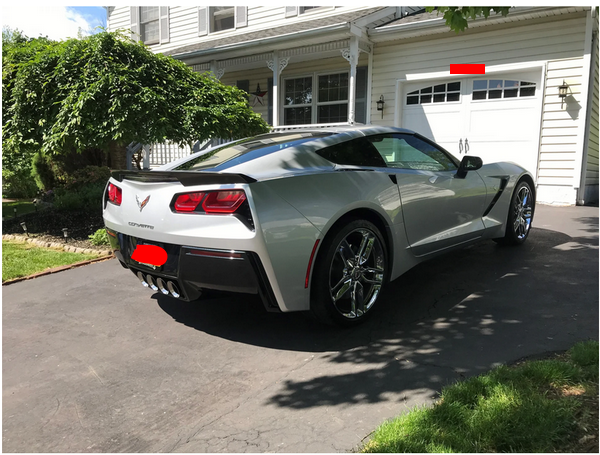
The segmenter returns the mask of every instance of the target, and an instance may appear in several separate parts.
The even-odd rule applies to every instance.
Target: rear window
[[[278,133],[271,133],[241,140],[196,156],[192,159],[178,166],[173,170],[200,170],[209,169],[220,170],[234,166],[284,149],[297,146],[301,144],[312,140],[329,136],[334,133],[326,132],[291,132],[286,134]]]

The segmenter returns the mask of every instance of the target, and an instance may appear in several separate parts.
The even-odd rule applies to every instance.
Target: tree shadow
[[[303,351],[317,354],[322,361],[337,365],[334,375],[315,373],[306,380],[289,379],[267,403],[283,407],[299,408],[385,401],[409,394],[430,397],[445,384],[461,377],[479,374],[498,364],[509,362],[517,358],[554,349],[567,349],[574,340],[598,336],[598,238],[572,238],[562,233],[534,228],[526,244],[520,247],[501,247],[490,241],[456,251],[419,265],[389,284],[371,318],[358,328],[346,329],[322,326],[298,313],[281,314],[267,313],[256,296],[213,295],[204,301],[185,303],[155,294],[161,308],[179,322],[200,331],[235,341],[280,350]],[[598,219],[582,220],[592,228]]]

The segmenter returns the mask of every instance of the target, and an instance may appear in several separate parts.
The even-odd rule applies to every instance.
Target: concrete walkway
[[[349,331],[319,326],[299,314],[266,314],[257,298],[213,295],[200,302],[185,304],[143,289],[135,277],[114,261],[103,262],[8,286],[3,289],[3,448],[7,452],[341,452],[353,450],[381,422],[420,404],[430,403],[444,384],[486,371],[496,365],[543,352],[567,349],[578,340],[598,337],[598,209],[587,207],[537,207],[533,232],[525,245],[518,248],[500,248],[490,240],[417,267],[389,285],[378,312],[365,325]]]

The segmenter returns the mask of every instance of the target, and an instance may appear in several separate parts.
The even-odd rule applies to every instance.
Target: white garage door
[[[432,82],[413,82],[405,84],[402,96],[402,127],[414,130],[435,141],[459,158],[467,154],[481,157],[484,163],[511,161],[520,164],[536,176],[541,118],[541,71],[487,75],[467,78],[455,78]]]

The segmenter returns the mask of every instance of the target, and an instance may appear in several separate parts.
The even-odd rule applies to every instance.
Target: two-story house
[[[514,7],[507,17],[495,16],[474,21],[464,33],[451,32],[437,13],[426,13],[422,7],[185,6],[165,7],[107,7],[109,30],[130,29],[133,39],[140,39],[153,51],[173,56],[201,73],[209,71],[224,83],[242,88],[248,92],[250,106],[275,128],[292,128],[304,125],[367,123],[411,128],[433,139],[459,158],[466,153],[479,156],[485,161],[515,161],[535,175],[539,202],[563,204],[587,203],[598,200],[598,10],[588,7]],[[451,64],[485,64],[485,74],[453,74]]]

